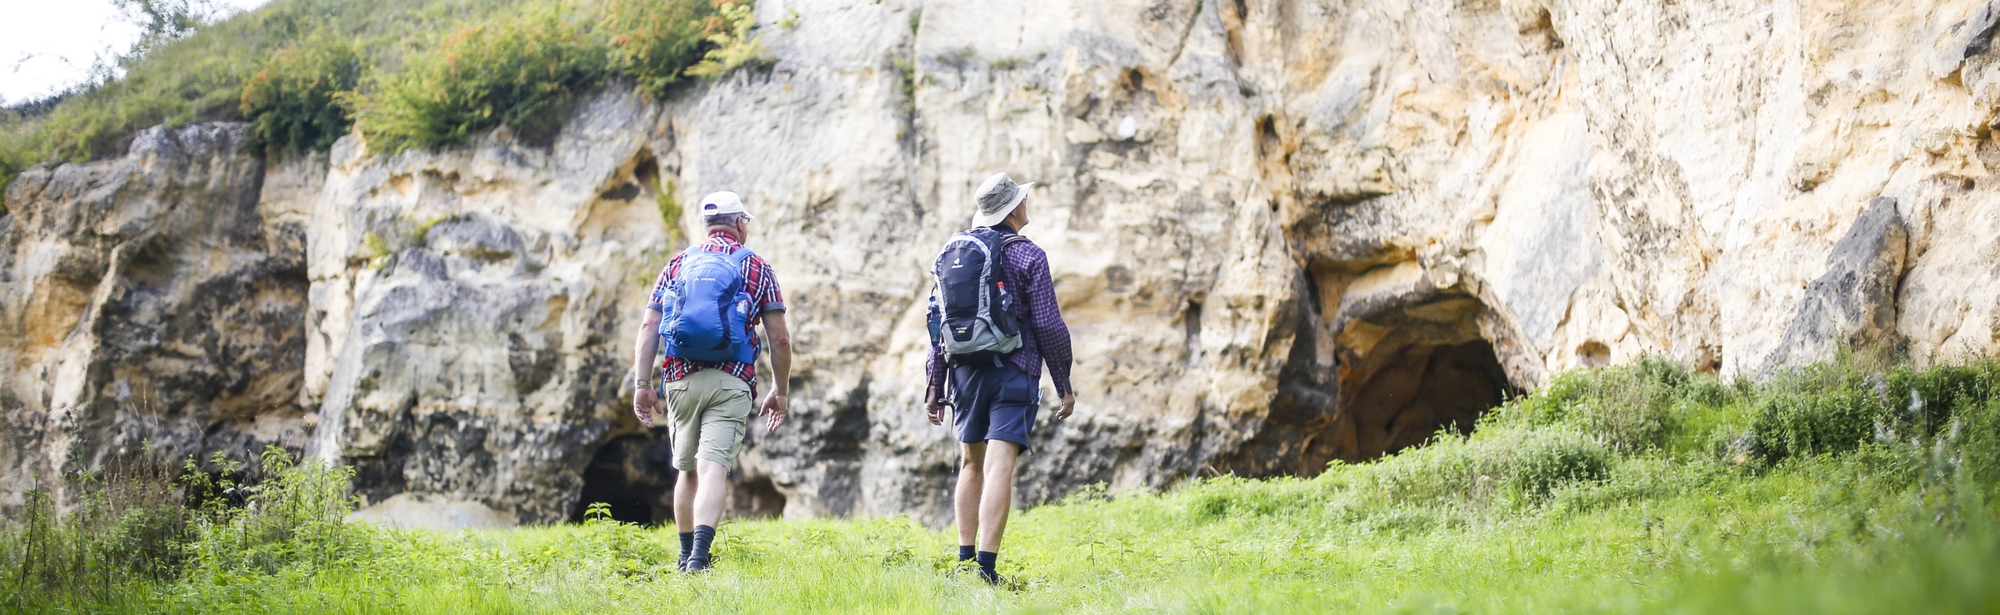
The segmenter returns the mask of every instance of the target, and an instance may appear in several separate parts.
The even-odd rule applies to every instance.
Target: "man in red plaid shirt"
[[[774,432],[787,418],[788,373],[791,356],[784,302],[773,270],[765,260],[753,254],[744,258],[740,272],[743,288],[751,300],[745,333],[752,348],[750,361],[703,362],[667,355],[658,368],[664,384],[664,400],[655,394],[651,366],[659,351],[659,326],[666,308],[663,300],[689,254],[698,251],[732,254],[743,249],[751,218],[737,193],[724,191],[710,194],[700,204],[709,239],[676,256],[657,277],[636,344],[634,410],[643,425],[654,426],[656,412],[667,415],[677,477],[674,498],[674,515],[682,543],[680,567],[690,573],[708,569],[714,533],[722,513],[728,473],[743,440],[757,387],[754,356],[761,350],[754,330],[761,322],[770,341],[773,388],[756,413],[766,417],[767,433]]]

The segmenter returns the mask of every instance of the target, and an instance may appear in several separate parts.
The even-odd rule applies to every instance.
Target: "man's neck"
[[[727,229],[711,229],[708,236],[712,238],[720,235],[727,236],[732,240],[742,244],[741,238],[734,231]]]
[[[1003,221],[1003,222],[993,225],[992,228],[1005,234],[1018,234],[1018,232],[1010,223]]]

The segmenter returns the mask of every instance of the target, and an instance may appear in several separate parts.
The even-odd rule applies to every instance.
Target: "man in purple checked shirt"
[[[926,414],[933,425],[943,424],[946,377],[950,378],[954,428],[963,452],[954,498],[961,561],[976,560],[982,580],[997,584],[997,553],[1011,506],[1014,473],[1018,454],[1027,447],[1038,407],[1041,366],[1046,363],[1061,403],[1055,419],[1067,419],[1073,411],[1074,395],[1070,381],[1071,341],[1057,304],[1046,252],[1024,238],[1000,243],[1005,265],[1004,287],[1016,297],[1013,312],[1021,326],[1021,347],[1002,355],[996,364],[948,364],[941,348],[933,344],[927,363]],[[1016,235],[1030,222],[1027,193],[1034,183],[1017,184],[1004,173],[997,173],[982,184],[975,197],[980,208],[970,226],[992,228],[1004,236]]]

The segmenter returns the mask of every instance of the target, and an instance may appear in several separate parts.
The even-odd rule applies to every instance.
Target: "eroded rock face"
[[[1827,259],[1827,271],[1808,285],[1795,317],[1763,368],[1763,372],[1830,357],[1844,348],[1865,351],[1873,345],[1892,339],[1897,308],[1896,299],[1906,260],[1908,233],[1892,197],[1877,197],[1834,246]]]
[[[19,506],[27,488],[62,491],[64,476],[100,467],[111,457],[147,453],[166,461],[219,449],[254,453],[269,444],[302,445],[313,421],[296,402],[302,379],[306,277],[303,210],[259,201],[264,182],[286,180],[250,148],[241,125],[210,124],[142,131],[121,159],[29,169],[7,189],[8,216],[0,219],[0,380],[1,462],[8,469],[0,486],[0,507]]]
[[[675,247],[655,199],[661,171],[647,130],[653,113],[631,96],[606,96],[579,109],[555,143],[545,148],[519,143],[503,130],[464,148],[370,158],[352,137],[334,147],[324,188],[316,197],[308,240],[312,289],[304,396],[321,417],[311,450],[322,458],[356,467],[356,489],[368,503],[385,502],[403,493],[434,495],[436,499],[402,505],[410,510],[476,504],[527,524],[564,521],[575,515],[585,467],[602,444],[640,430],[629,408],[631,342],[655,272]]]
[[[656,437],[629,418],[626,372],[648,281],[699,221],[661,219],[660,198],[688,204],[710,190],[738,190],[757,214],[749,244],[777,267],[795,336],[793,422],[778,434],[754,437],[738,470],[739,509],[792,516],[908,514],[944,524],[957,445],[920,413],[924,268],[940,242],[972,214],[971,189],[993,170],[1036,182],[1027,234],[1048,251],[1076,348],[1077,417],[1041,426],[1018,483],[1023,503],[1045,502],[1097,481],[1115,490],[1156,489],[1197,473],[1306,474],[1410,445],[1560,371],[1665,355],[1731,375],[1824,358],[1842,344],[1902,343],[1917,361],[2000,352],[2000,208],[1991,189],[2000,59],[1992,50],[1995,8],[1987,2],[1708,4],[1598,0],[1413,3],[1382,0],[847,2],[760,2],[761,34],[777,63],[652,103],[615,89],[579,108],[552,146],[521,145],[503,130],[451,150],[371,157],[353,136],[322,160],[256,165],[169,158],[137,175],[158,195],[263,171],[261,195],[243,207],[306,217],[304,343],[292,403],[313,413],[313,452],[360,468],[359,490],[385,514],[542,523],[571,517],[585,492],[629,494],[633,510],[657,507],[667,484],[643,476]],[[49,457],[56,394],[56,356],[116,347],[86,324],[102,287],[104,266],[55,267],[59,228],[38,211],[80,207],[143,154],[123,160],[38,170],[11,188],[4,236],[9,357],[10,449]],[[105,400],[112,379],[97,374],[68,385]],[[65,173],[74,190],[42,190]]]

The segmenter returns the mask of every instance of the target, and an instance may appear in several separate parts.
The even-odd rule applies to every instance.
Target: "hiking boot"
[[[690,574],[698,574],[710,570],[710,563],[707,559],[691,558],[680,567],[682,572]]]
[[[989,573],[985,570],[975,568],[981,580],[992,586],[1000,586],[1002,583],[1002,577],[996,573]]]

